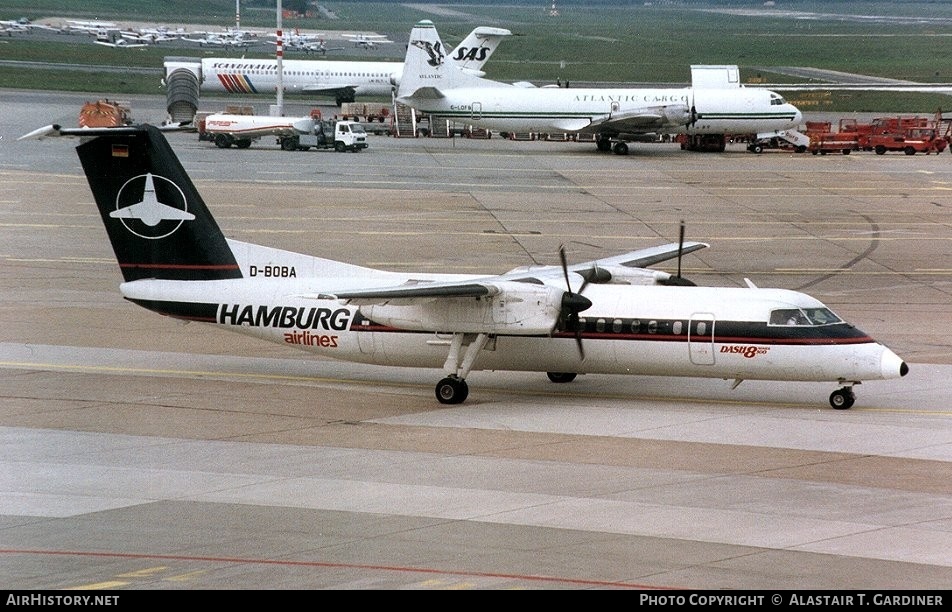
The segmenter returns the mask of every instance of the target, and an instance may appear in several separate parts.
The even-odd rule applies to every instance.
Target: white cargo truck
[[[310,148],[325,149],[332,148],[339,152],[349,151],[357,152],[368,147],[367,134],[362,124],[354,121],[328,119],[324,120],[314,118],[308,131],[279,136],[278,140],[283,150],[306,150]]]

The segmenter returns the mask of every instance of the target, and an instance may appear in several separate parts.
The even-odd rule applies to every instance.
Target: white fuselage
[[[319,94],[323,90],[353,87],[356,95],[371,96],[390,96],[394,83],[398,83],[404,64],[392,62],[328,61],[283,59],[282,64],[282,81],[285,92]],[[248,59],[206,58],[201,60],[201,90],[216,93],[268,94],[277,91],[278,82],[277,59]]]
[[[771,312],[786,308],[814,308],[823,305],[805,294],[777,289],[638,286],[617,284],[590,284],[583,293],[594,304],[584,312],[579,326],[586,358],[580,359],[574,332],[527,335],[495,334],[478,356],[473,369],[657,375],[807,381],[855,381],[901,377],[902,360],[889,349],[846,323],[816,326],[788,326],[769,323]],[[452,334],[434,331],[401,329],[377,322],[366,313],[376,311],[318,295],[371,285],[401,285],[411,277],[386,273],[382,276],[295,280],[287,276],[307,272],[293,265],[264,270],[245,266],[247,278],[208,282],[143,280],[123,284],[122,293],[128,299],[164,314],[221,325],[229,330],[346,361],[410,367],[440,368],[446,361]],[[432,280],[461,280],[460,276],[432,275]],[[165,304],[175,304],[176,311],[164,311]],[[418,282],[428,275],[413,275]]]
[[[744,134],[770,132],[795,128],[800,124],[802,116],[798,109],[768,90],[745,88],[713,89],[695,88],[600,89],[493,87],[483,86],[440,90],[444,97],[415,97],[411,103],[417,110],[493,130],[515,132],[569,132],[588,129],[588,125],[608,117],[674,105],[693,109],[694,121],[667,125],[656,131],[673,134]]]

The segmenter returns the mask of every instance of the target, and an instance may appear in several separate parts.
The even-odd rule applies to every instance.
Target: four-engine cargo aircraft
[[[448,274],[387,271],[226,239],[159,127],[145,125],[113,128],[42,128],[21,137],[82,136],[77,151],[124,278],[119,290],[125,299],[162,315],[206,323],[338,359],[375,364],[444,369],[434,391],[439,402],[456,405],[468,396],[467,376],[472,369],[546,372],[553,382],[568,383],[580,373],[660,375],[733,379],[735,386],[745,379],[830,382],[841,386],[829,396],[833,408],[848,409],[854,402],[852,386],[864,380],[902,378],[909,366],[890,349],[842,319],[813,297],[794,291],[753,287],[698,287],[680,276],[680,256],[709,245],[681,241],[582,263],[556,265],[523,267],[501,274]],[[678,258],[678,275],[646,267]]]
[[[528,87],[494,81],[459,70],[447,58],[439,35],[431,20],[422,20],[412,29],[398,92],[398,101],[425,113],[496,131],[522,133],[569,133],[594,135],[599,150],[627,154],[629,141],[655,140],[661,134],[717,135],[774,133],[797,128],[802,120],[801,112],[777,93],[764,89],[742,87],[614,88],[584,88]]]

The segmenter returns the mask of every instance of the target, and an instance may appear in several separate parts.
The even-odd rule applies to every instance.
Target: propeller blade
[[[566,283],[568,293],[571,292],[571,288],[570,281],[567,268],[567,262],[564,245],[560,245],[559,249],[559,253],[561,264],[562,269]]]
[[[566,327],[574,331],[577,348],[580,356],[580,360],[584,361],[585,357],[579,320],[578,313],[593,306],[592,301],[580,294],[589,280],[583,277],[583,283],[578,293],[572,291],[565,252],[564,245],[560,245],[559,254],[567,290],[562,294],[561,307],[562,313],[566,313],[565,318]]]
[[[680,278],[682,277],[682,271],[681,266],[683,251],[683,247],[685,235],[685,223],[683,218],[680,223],[679,241],[678,245],[677,268],[677,277]]]
[[[682,277],[682,261],[685,232],[685,224],[683,219],[680,225],[680,231],[678,247],[677,262],[677,274],[659,282],[659,284],[670,286],[696,286],[695,283]]]

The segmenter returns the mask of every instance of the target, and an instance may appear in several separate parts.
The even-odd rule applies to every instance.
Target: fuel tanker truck
[[[198,125],[200,139],[213,141],[218,148],[247,148],[262,137],[273,136],[283,150],[333,149],[339,152],[350,151],[356,152],[368,147],[367,134],[362,124],[354,121],[330,119],[324,120],[317,116],[289,117],[219,113],[213,113],[205,117]]]

